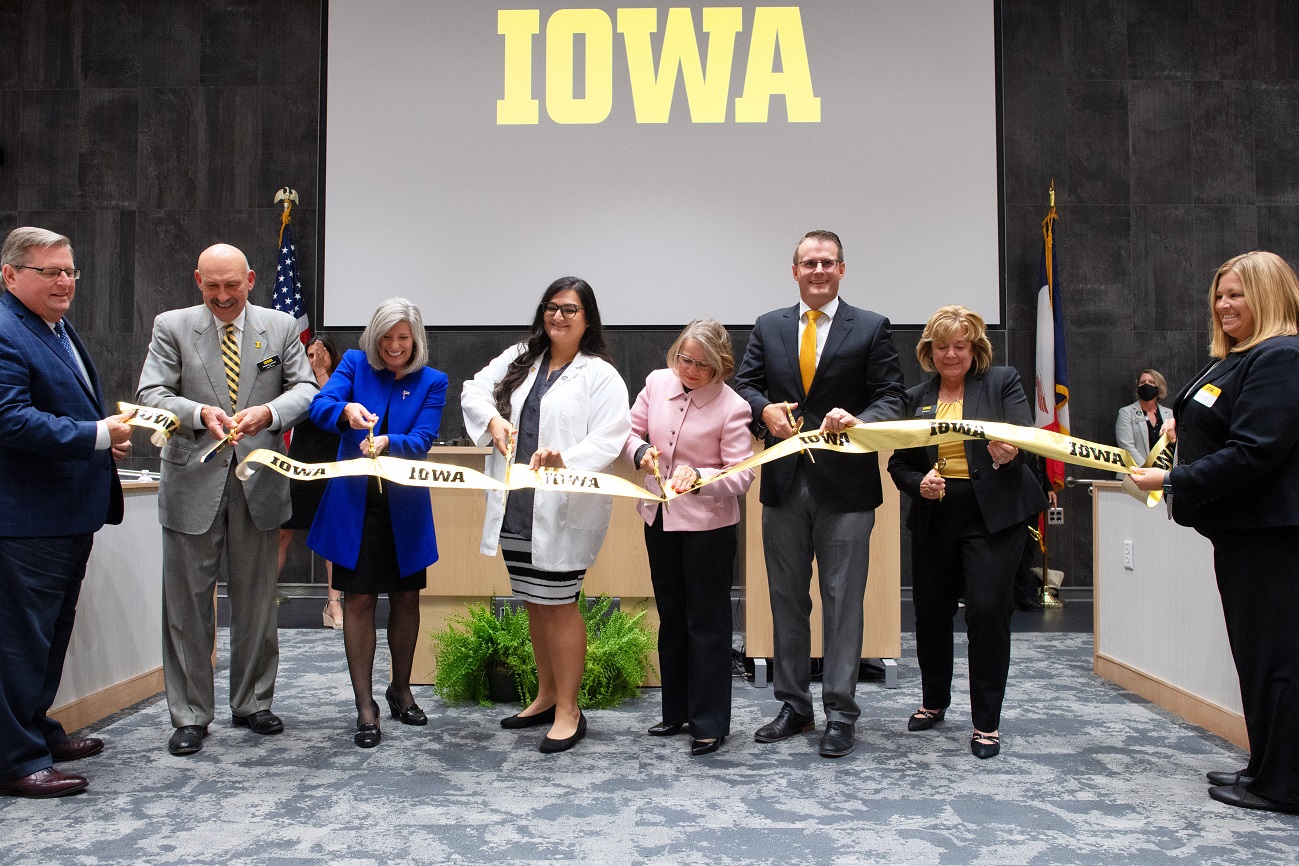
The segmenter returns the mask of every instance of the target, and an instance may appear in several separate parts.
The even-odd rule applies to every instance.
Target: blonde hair
[[[666,356],[667,366],[676,373],[677,369],[676,356],[686,340],[694,340],[702,347],[708,364],[713,369],[720,380],[727,380],[733,373],[735,368],[731,338],[722,323],[710,318],[700,318],[688,323],[668,350]]]
[[[1140,372],[1136,381],[1135,387],[1139,387],[1141,376],[1150,375],[1157,389],[1157,399],[1166,399],[1168,391],[1166,378],[1158,371],[1153,369],[1145,369]]]
[[[963,339],[969,341],[972,351],[974,372],[983,373],[991,366],[992,348],[986,334],[986,324],[980,315],[960,305],[948,305],[938,309],[930,318],[916,347],[916,355],[922,369],[930,373],[936,372],[932,357],[932,346],[935,341],[950,342]]]
[[[1228,353],[1245,351],[1272,337],[1299,334],[1299,281],[1290,265],[1278,255],[1264,251],[1251,251],[1228,260],[1215,273],[1209,292],[1211,334],[1210,353],[1215,358],[1224,359]],[[1221,279],[1228,273],[1236,273],[1244,289],[1244,300],[1254,319],[1254,332],[1242,342],[1237,342],[1223,331],[1216,309],[1216,296]]]

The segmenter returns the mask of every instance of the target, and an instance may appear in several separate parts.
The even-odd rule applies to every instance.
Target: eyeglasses
[[[556,312],[560,313],[564,319],[571,319],[581,312],[583,308],[574,304],[557,305],[549,302],[543,306],[543,313],[545,317],[553,317]]]
[[[35,271],[48,280],[56,280],[60,274],[64,275],[75,281],[80,278],[81,272],[79,268],[68,268],[48,267],[40,268],[29,266],[16,266],[16,269],[27,269]]]
[[[830,271],[842,262],[837,259],[810,259],[797,262],[801,270],[813,272],[819,267],[826,271]]]
[[[712,366],[707,362],[696,360],[678,352],[675,357],[678,365],[688,370],[692,368],[698,370],[702,373],[711,370]]]

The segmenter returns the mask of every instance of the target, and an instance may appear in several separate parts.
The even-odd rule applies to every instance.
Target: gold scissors
[[[783,406],[786,412],[789,424],[793,432],[792,436],[798,436],[802,430],[804,421],[804,417],[794,418],[789,402],[784,402]],[[806,454],[813,464],[816,462],[814,457],[810,450],[804,448],[800,448],[800,453]]]
[[[939,458],[934,465],[933,470],[941,475],[941,471],[946,467],[946,458],[940,457]],[[942,501],[945,494],[945,488],[939,490],[938,501]]]

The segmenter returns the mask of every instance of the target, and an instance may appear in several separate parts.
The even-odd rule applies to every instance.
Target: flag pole
[[[1055,291],[1054,280],[1055,274],[1053,256],[1053,228],[1057,215],[1055,203],[1055,186],[1053,178],[1049,188],[1049,208],[1048,213],[1042,224],[1044,243],[1045,268],[1048,287],[1048,295],[1054,304]],[[1064,606],[1064,602],[1059,598],[1058,589],[1051,585],[1049,563],[1049,521],[1042,521],[1040,543],[1042,551],[1042,563],[1040,601],[1047,608],[1059,608]]]

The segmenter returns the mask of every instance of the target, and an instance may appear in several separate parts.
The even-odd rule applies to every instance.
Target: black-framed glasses
[[[802,260],[798,262],[800,269],[810,272],[816,271],[819,267],[826,271],[830,271],[842,262],[838,259],[810,259],[808,260]]]
[[[16,266],[16,269],[27,269],[35,271],[48,280],[56,280],[60,274],[64,275],[75,281],[79,279],[81,275],[80,269],[76,268],[67,268],[49,267],[39,268],[31,266]]]
[[[581,306],[574,304],[557,305],[548,301],[543,307],[543,313],[545,317],[553,317],[556,312],[560,313],[564,319],[572,319],[583,309]]]
[[[675,357],[678,365],[686,369],[694,368],[698,370],[702,373],[712,370],[712,365],[704,361],[699,361],[678,352]]]

